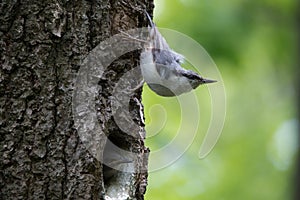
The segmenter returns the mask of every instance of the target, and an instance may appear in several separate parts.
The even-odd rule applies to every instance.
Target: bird
[[[167,97],[171,97],[178,96],[184,93],[190,92],[191,90],[195,89],[200,85],[217,82],[218,81],[204,78],[197,73],[193,71],[185,69],[180,65],[184,63],[184,56],[176,52],[170,48],[166,40],[161,34],[152,20],[149,14],[145,11],[144,11],[151,25],[148,28],[148,36],[147,40],[135,38],[124,32],[123,32],[128,38],[144,43],[143,49],[140,55],[140,62],[141,72],[143,77],[143,81],[139,88],[145,81],[150,89],[160,96]]]
[[[217,82],[218,81],[204,78],[197,73],[193,71],[182,68],[181,65],[184,61],[184,56],[178,53],[171,49],[165,39],[158,30],[156,26],[152,20],[149,14],[145,10],[145,13],[150,23],[148,43],[146,45],[140,56],[140,64],[142,73],[144,80],[152,91],[161,96],[167,97],[178,96],[184,93],[191,91],[192,89],[196,89],[199,85]]]

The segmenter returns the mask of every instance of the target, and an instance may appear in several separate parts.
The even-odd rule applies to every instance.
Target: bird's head
[[[216,80],[212,80],[201,77],[200,75],[190,70],[186,70],[183,74],[183,76],[185,76],[187,78],[193,89],[197,88],[199,85],[211,83],[217,82]]]

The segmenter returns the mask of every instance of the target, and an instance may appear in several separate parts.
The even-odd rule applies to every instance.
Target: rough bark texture
[[[91,1],[83,0],[68,1],[48,0],[2,0],[0,6],[0,110],[0,199],[102,199],[106,190],[103,180],[102,164],[88,152],[79,137],[72,118],[72,94],[74,82],[82,61],[89,52],[102,41],[121,30],[126,30],[131,28],[147,26],[148,21],[141,10],[146,10],[151,13],[153,6],[152,1],[148,0],[135,1],[127,0],[116,1],[112,0],[95,0]],[[114,83],[124,72],[137,65],[139,54],[133,53],[119,59],[110,66],[106,78],[99,82],[102,88],[99,92],[99,112],[107,118],[98,119],[105,131],[116,144],[141,154],[148,154],[141,137],[137,139],[123,134],[111,117],[109,99]],[[145,170],[143,173],[134,174],[131,184],[130,199],[143,199],[147,174]],[[144,132],[142,119],[139,113],[140,107],[135,101],[131,101],[130,110],[133,118],[141,128],[141,132]],[[141,160],[139,167],[146,169],[147,160]],[[134,96],[140,103],[141,97],[141,89]]]

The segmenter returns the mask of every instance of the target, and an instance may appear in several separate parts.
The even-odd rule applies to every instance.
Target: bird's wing
[[[169,66],[162,64],[156,64],[156,68],[159,75],[162,79],[168,79],[170,77],[171,73],[173,73],[171,69],[170,71],[170,66]]]

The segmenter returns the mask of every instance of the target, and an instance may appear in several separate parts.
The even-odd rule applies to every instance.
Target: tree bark
[[[126,0],[116,1],[96,0],[92,1],[82,0],[69,1],[45,0],[5,0],[0,2],[0,62],[1,66],[0,75],[0,199],[108,199],[107,192],[113,184],[115,190],[121,190],[125,186],[117,181],[111,182],[110,175],[104,183],[104,177],[112,170],[106,170],[102,163],[89,150],[82,141],[74,124],[72,109],[72,97],[76,78],[82,62],[89,52],[101,42],[122,30],[147,26],[148,22],[142,10],[152,13],[153,4],[151,0],[134,1]],[[113,86],[124,73],[137,65],[139,57],[137,52],[126,54],[109,66],[104,76],[99,82],[99,92],[96,98],[96,105],[98,121],[103,130],[114,144],[123,149],[137,153],[135,160],[137,171],[133,173],[112,172],[114,176],[123,177],[128,184],[126,192],[127,199],[142,199],[146,189],[147,175],[147,158],[148,150],[144,145],[144,139],[141,135],[145,135],[143,120],[140,114],[141,89],[137,90],[130,101],[129,109],[132,119],[140,128],[139,132],[130,133],[136,137],[127,134],[119,128],[112,117],[110,104]],[[117,197],[112,191],[109,197],[113,199],[124,199],[125,197]],[[105,147],[107,152],[109,156],[109,148]]]

